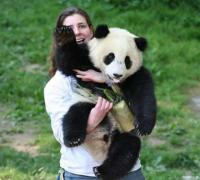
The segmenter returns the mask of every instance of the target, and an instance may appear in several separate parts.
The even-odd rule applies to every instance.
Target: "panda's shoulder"
[[[150,70],[143,66],[138,70],[138,71],[131,76],[129,77],[132,79],[134,79],[138,81],[139,80],[145,79],[149,79],[150,78],[151,80],[151,74]]]

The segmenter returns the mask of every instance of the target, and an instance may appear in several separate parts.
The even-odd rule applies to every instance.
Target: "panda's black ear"
[[[109,29],[107,25],[98,25],[94,33],[94,37],[98,38],[102,38],[106,37],[109,32]]]
[[[142,37],[136,37],[138,38],[134,38],[136,45],[139,50],[143,51],[147,48],[147,44],[148,44],[146,39]]]

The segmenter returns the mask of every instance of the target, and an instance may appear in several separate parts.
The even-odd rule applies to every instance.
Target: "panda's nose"
[[[119,78],[123,76],[124,75],[113,73],[115,74],[113,74],[115,78]]]

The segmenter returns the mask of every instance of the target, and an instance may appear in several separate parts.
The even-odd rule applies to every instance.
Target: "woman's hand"
[[[87,132],[88,133],[90,132],[98,126],[98,125],[104,118],[107,114],[112,108],[113,104],[105,99],[101,97],[99,97],[95,106],[91,111],[89,115],[88,121]]]
[[[76,73],[76,77],[81,79],[83,81],[90,81],[100,83],[105,83],[106,81],[105,76],[100,72],[98,72],[94,70],[81,71],[81,70],[74,69],[74,70],[77,74]]]

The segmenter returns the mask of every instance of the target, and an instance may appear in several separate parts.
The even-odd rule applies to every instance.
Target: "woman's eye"
[[[79,28],[83,29],[87,27],[86,25],[80,25]]]

